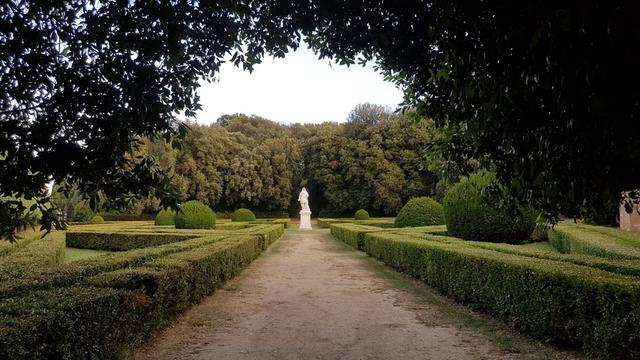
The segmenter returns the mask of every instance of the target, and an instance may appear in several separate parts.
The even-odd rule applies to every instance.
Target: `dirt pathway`
[[[575,355],[550,348],[516,333],[501,323],[483,315],[473,313],[443,297],[423,284],[399,274],[366,255],[332,239],[327,230],[300,231],[288,230],[285,235],[235,279],[213,295],[188,311],[172,326],[156,337],[134,355],[134,359],[574,359]]]

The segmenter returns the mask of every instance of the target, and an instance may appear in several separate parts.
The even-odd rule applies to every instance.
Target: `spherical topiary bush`
[[[250,210],[245,208],[240,208],[236,210],[235,210],[233,214],[232,215],[232,221],[255,221],[256,217],[254,213]]]
[[[535,227],[535,213],[531,207],[519,207],[514,204],[511,206],[512,210],[508,210],[508,205],[501,208],[496,207],[497,200],[490,198],[489,194],[498,195],[505,194],[505,190],[498,182],[494,174],[483,170],[468,177],[463,178],[448,191],[443,202],[447,231],[450,235],[467,240],[495,242],[521,243],[529,239]]]
[[[164,210],[159,211],[155,218],[155,225],[174,225],[175,214],[176,213],[171,210],[166,210],[162,209]]]
[[[103,217],[99,215],[95,215],[90,219],[90,223],[93,224],[103,224],[105,221]]]
[[[193,200],[185,203],[180,207],[181,211],[176,214],[174,220],[176,229],[209,229],[215,227],[216,217],[214,212],[206,205],[198,201]]]
[[[360,209],[355,212],[354,217],[355,220],[368,220],[370,216],[369,217],[369,213],[366,210],[362,209]]]
[[[440,225],[444,224],[444,217],[442,205],[436,201],[428,197],[420,197],[409,200],[405,205],[398,213],[395,219],[395,227],[410,227],[436,225]]]

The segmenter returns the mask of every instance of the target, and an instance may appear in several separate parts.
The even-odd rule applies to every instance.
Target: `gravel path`
[[[333,239],[325,229],[304,232],[291,229],[258,259],[227,285],[182,315],[174,325],[158,335],[132,356],[136,359],[576,359],[578,355],[559,351],[518,334],[503,324],[486,316],[474,313],[452,302],[421,283],[389,269],[377,261]]]

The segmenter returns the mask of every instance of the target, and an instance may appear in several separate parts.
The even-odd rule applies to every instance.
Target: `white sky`
[[[255,66],[253,73],[237,68],[230,63],[224,63],[218,76],[219,82],[208,83],[203,80],[198,91],[203,109],[197,116],[197,122],[203,124],[215,122],[223,114],[244,113],[248,115],[257,115],[274,121],[288,123],[317,123],[327,121],[341,122],[346,120],[348,113],[359,103],[368,102],[388,106],[395,109],[402,99],[402,92],[391,83],[384,81],[382,75],[375,72],[371,63],[364,67],[359,65],[341,66],[326,60],[318,60],[316,55],[304,45],[295,52],[291,52],[283,59],[266,58],[261,64]]]

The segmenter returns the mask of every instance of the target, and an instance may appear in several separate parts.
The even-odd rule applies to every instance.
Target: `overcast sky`
[[[402,99],[402,92],[391,83],[385,82],[382,76],[374,71],[372,63],[364,67],[357,65],[348,67],[332,64],[327,60],[319,61],[314,53],[305,47],[289,54],[283,59],[268,58],[255,67],[252,74],[228,63],[223,65],[219,74],[219,82],[209,83],[203,81],[202,86],[198,91],[204,109],[198,113],[197,123],[206,124],[213,122],[223,114],[241,113],[258,115],[274,121],[289,123],[317,123],[325,121],[344,122],[350,110],[360,103],[367,102],[388,106],[394,109]]]

